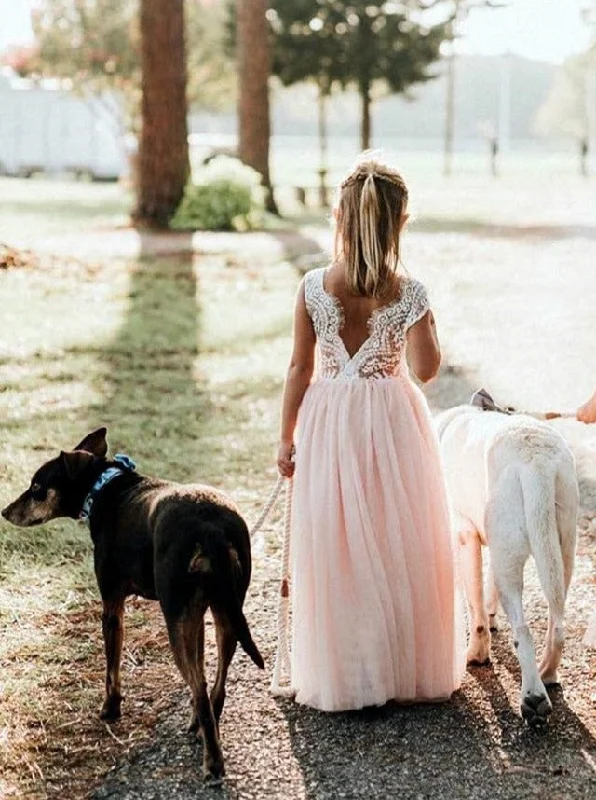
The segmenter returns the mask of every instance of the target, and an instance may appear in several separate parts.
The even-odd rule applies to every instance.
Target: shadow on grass
[[[107,425],[112,449],[128,452],[139,464],[140,471],[182,481],[196,479],[201,421],[209,405],[206,392],[195,371],[201,325],[200,307],[197,302],[197,284],[190,241],[188,247],[172,256],[159,258],[142,254],[138,262],[131,264],[128,311],[124,322],[113,341],[103,349],[102,356],[110,391],[101,408],[97,409],[97,418]]]
[[[411,222],[411,230],[417,233],[433,234],[438,233],[447,233],[468,234],[482,238],[509,239],[526,239],[559,240],[573,238],[583,238],[596,241],[596,226],[582,225],[522,225],[492,224],[476,218],[422,217]]]

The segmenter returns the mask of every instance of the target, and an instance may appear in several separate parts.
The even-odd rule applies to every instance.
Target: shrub
[[[263,193],[260,176],[257,172],[236,159],[220,155],[200,170],[195,183],[189,182],[186,187],[184,196],[170,224],[172,228],[186,230],[245,230],[255,225],[263,208]]]

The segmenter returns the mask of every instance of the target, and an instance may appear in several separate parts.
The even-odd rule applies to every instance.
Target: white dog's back
[[[511,624],[522,670],[522,714],[532,724],[543,724],[552,708],[544,686],[556,682],[564,638],[564,605],[574,565],[578,490],[573,455],[562,437],[548,425],[525,415],[509,415],[472,406],[461,406],[442,413],[436,419],[452,508],[454,528],[458,535],[472,622],[468,652],[468,663],[484,663],[490,650],[489,618],[494,619],[496,600],[489,612],[484,608],[480,543],[488,545],[498,594]],[[540,583],[549,604],[549,624],[544,655],[537,671],[532,638],[524,617],[522,598],[524,564],[531,553],[534,558]]]
[[[526,476],[523,482],[527,490],[542,496],[543,500],[553,496],[552,488],[556,475],[561,472],[575,482],[575,471],[573,455],[563,438],[547,424],[523,415],[507,415],[495,412],[488,412],[472,406],[460,406],[437,415],[436,422],[444,460],[449,467],[446,471],[446,478],[453,507],[460,516],[467,517],[479,534],[487,534],[485,516],[491,500],[505,492],[509,506],[513,499],[511,495],[512,486]],[[534,483],[527,481],[530,474],[535,476]]]

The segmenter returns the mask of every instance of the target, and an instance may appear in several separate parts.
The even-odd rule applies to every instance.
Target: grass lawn
[[[273,461],[279,393],[289,344],[290,316],[297,277],[289,265],[265,263],[256,268],[221,257],[182,257],[86,266],[77,262],[0,273],[0,297],[4,334],[0,343],[0,414],[4,430],[0,446],[0,506],[25,488],[34,470],[49,457],[72,446],[92,427],[107,424],[112,451],[126,452],[136,459],[140,471],[180,480],[206,480],[231,491],[251,520],[274,478]],[[30,793],[55,796],[66,779],[71,791],[106,769],[123,746],[94,715],[101,700],[104,662],[100,628],[100,609],[91,560],[91,544],[86,526],[72,521],[58,521],[27,530],[0,525],[0,797]],[[178,680],[164,638],[147,641],[147,621],[158,613],[147,603],[132,602],[127,614],[124,671],[135,673],[135,701],[142,710],[126,733],[126,747],[147,736],[160,699],[154,687]],[[138,669],[150,647],[150,668]]]

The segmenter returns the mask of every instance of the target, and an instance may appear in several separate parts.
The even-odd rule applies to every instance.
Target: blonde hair
[[[390,290],[392,283],[391,279],[398,267],[400,252],[400,232],[403,214],[407,206],[408,190],[400,174],[377,159],[368,157],[360,161],[341,184],[337,212],[337,237],[341,242],[341,251],[345,264],[347,289],[355,295],[371,297],[382,297]]]

